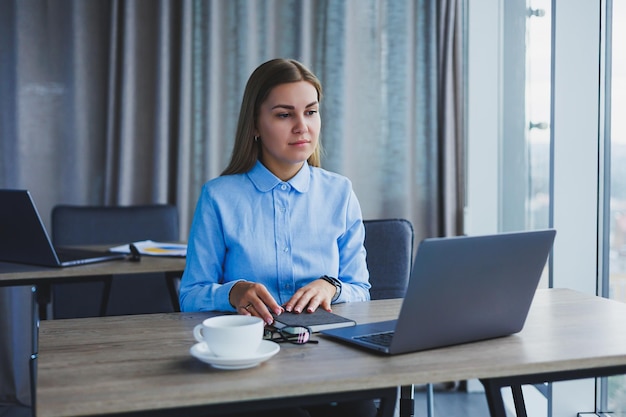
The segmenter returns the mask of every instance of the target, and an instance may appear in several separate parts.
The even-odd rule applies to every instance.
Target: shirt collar
[[[262,192],[266,192],[271,190],[278,185],[284,183],[270,171],[258,160],[253,167],[247,174],[250,179],[258,190]],[[310,170],[307,160],[297,174],[287,182],[292,187],[298,192],[303,193],[308,191],[310,183]]]

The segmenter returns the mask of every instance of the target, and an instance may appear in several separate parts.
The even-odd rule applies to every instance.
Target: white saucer
[[[236,358],[220,357],[213,354],[204,342],[197,343],[191,347],[190,351],[191,355],[200,360],[213,366],[214,368],[230,370],[252,368],[267,360],[279,352],[280,347],[277,343],[267,340],[263,340],[260,345],[255,354],[247,358]]]

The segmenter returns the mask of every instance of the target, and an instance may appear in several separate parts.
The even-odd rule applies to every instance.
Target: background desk
[[[155,257],[143,256],[140,262],[132,262],[125,260],[117,260],[77,266],[57,268],[35,266],[4,262],[0,262],[0,286],[32,285],[45,284],[56,282],[67,282],[83,280],[92,277],[107,275],[134,274],[161,272],[172,272],[181,273],[185,266],[185,258],[161,257]]]
[[[320,336],[318,345],[282,345],[278,355],[256,368],[237,371],[218,371],[190,356],[189,349],[194,343],[192,328],[210,313],[180,313],[51,321],[41,323],[37,412],[38,417],[69,416],[144,412],[149,415],[157,410],[174,415],[184,410],[186,416],[234,407],[276,405],[283,399],[300,400],[326,394],[337,394],[405,385],[478,378],[486,382],[513,377],[520,383],[565,372],[568,378],[626,372],[626,332],[622,331],[626,318],[626,305],[568,290],[538,290],[526,326],[521,333],[508,337],[391,357],[377,355],[342,345]],[[336,305],[334,311],[361,323],[395,318],[399,312],[400,300],[382,300],[373,302]],[[497,415],[498,409],[492,408],[492,414]]]
[[[39,310],[39,318],[46,319],[46,306],[49,301],[49,285],[53,283],[62,283],[97,280],[104,276],[152,273],[165,273],[168,278],[168,283],[173,307],[178,307],[178,299],[172,278],[180,277],[185,267],[185,258],[143,256],[139,262],[131,262],[127,260],[116,260],[69,267],[45,267],[3,262],[0,262],[0,286],[12,286],[33,285],[37,286]],[[101,310],[106,307],[106,300],[103,300]]]
[[[0,360],[8,361],[7,366],[0,375],[0,397],[19,398],[22,403],[30,403],[32,380],[38,351],[38,318],[45,319],[49,300],[49,285],[55,283],[100,280],[107,276],[122,274],[138,274],[162,272],[171,275],[168,279],[171,301],[175,309],[178,305],[177,291],[173,287],[173,278],[180,276],[185,266],[185,258],[143,257],[140,263],[120,260],[63,268],[42,267],[12,263],[0,262],[0,287],[25,287],[5,290],[0,298],[6,300],[9,313],[0,318],[0,328],[3,337],[12,334],[11,338],[6,341],[0,340]],[[101,305],[101,313],[106,307],[106,300],[104,296]],[[31,285],[37,289],[36,294],[31,295]],[[36,296],[37,304],[31,303]]]

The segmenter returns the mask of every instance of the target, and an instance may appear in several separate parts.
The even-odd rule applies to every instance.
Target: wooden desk
[[[173,307],[178,310],[178,299],[177,292],[174,287],[173,278],[180,277],[185,267],[185,258],[143,256],[139,262],[131,262],[127,260],[116,260],[69,267],[46,267],[4,262],[0,262],[0,287],[7,286],[33,285],[37,286],[37,298],[39,306],[39,318],[43,320],[47,318],[46,313],[46,307],[49,302],[50,285],[54,283],[64,283],[97,280],[115,275],[154,273],[165,273]],[[110,279],[105,284],[105,288],[101,302],[101,315],[104,315],[109,296]],[[97,248],[105,250],[104,246]]]
[[[183,272],[185,265],[185,258],[163,257],[155,257],[143,256],[140,262],[132,262],[125,260],[116,260],[84,265],[67,267],[44,267],[4,262],[0,262],[0,286],[36,285],[85,280],[94,277],[109,275],[134,274],[165,272]]]
[[[282,345],[278,355],[256,368],[236,371],[222,371],[214,369],[190,356],[189,349],[194,343],[191,328],[211,313],[179,313],[50,321],[41,323],[37,400],[37,416],[45,417],[134,413],[149,415],[157,411],[194,415],[227,409],[232,410],[301,401],[309,397],[408,385],[478,378],[486,384],[488,397],[500,396],[489,387],[546,380],[626,373],[626,333],[622,330],[626,317],[626,305],[568,290],[538,290],[524,331],[508,337],[391,357],[377,355],[342,345],[320,336],[318,345]],[[361,322],[384,320],[397,317],[401,300],[381,300],[364,303],[336,305],[333,311]],[[492,415],[500,415],[498,398],[489,398]]]

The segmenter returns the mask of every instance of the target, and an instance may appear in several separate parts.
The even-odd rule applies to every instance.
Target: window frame
[[[549,287],[566,287],[590,294],[597,294],[601,274],[602,232],[601,219],[604,184],[601,165],[604,161],[604,141],[601,121],[603,116],[602,93],[601,12],[604,2],[600,0],[552,0],[552,67],[550,217],[549,224],[558,231],[550,263]],[[501,138],[505,137],[503,127],[503,50],[516,46],[504,44],[505,0],[468,0],[468,130],[467,198],[465,225],[467,234],[483,234],[503,231],[505,207],[503,200],[503,170],[516,165],[508,163]],[[595,379],[553,383],[548,391],[548,415],[573,415],[577,412],[595,410]]]

